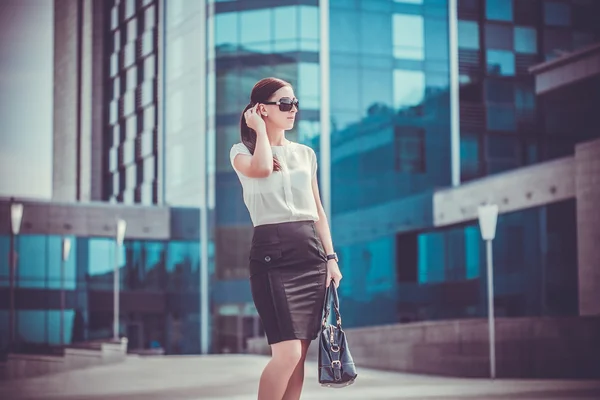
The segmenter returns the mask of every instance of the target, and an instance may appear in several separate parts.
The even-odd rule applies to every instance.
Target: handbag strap
[[[342,324],[341,319],[341,315],[339,309],[339,299],[336,286],[333,280],[326,289],[324,309],[323,326],[325,326],[327,322],[330,313],[331,307],[331,302],[333,299],[334,310],[336,317],[336,322],[340,329]]]

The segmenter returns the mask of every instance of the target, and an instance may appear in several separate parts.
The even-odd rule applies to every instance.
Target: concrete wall
[[[96,343],[82,344],[75,347],[69,347],[64,349],[64,354],[55,356],[45,355],[10,354],[0,370],[0,380],[6,380],[19,379],[61,372],[69,370],[84,368],[115,363],[124,361],[127,354],[127,339],[123,338],[120,343]]]
[[[353,329],[346,329],[350,349],[358,368],[372,368],[417,373],[469,377],[489,377],[489,353],[487,319],[477,319],[401,324]],[[496,341],[497,377],[508,378],[600,378],[600,318],[590,317],[574,317],[570,318],[502,318],[496,320]],[[256,338],[248,341],[248,352],[255,354],[271,354],[264,338]],[[313,342],[308,357],[315,360],[317,347]]]
[[[433,216],[434,226],[439,227],[476,220],[478,216],[477,212],[478,206],[486,202],[498,204],[500,214],[541,206],[552,203],[573,198],[576,194],[574,177],[575,173],[575,162],[573,157],[569,157],[538,164],[479,179],[465,184],[458,187],[439,190],[433,195]]]
[[[20,234],[42,234],[105,237],[114,237],[116,233],[116,218],[122,218],[127,222],[126,239],[169,239],[171,227],[170,220],[171,211],[168,207],[145,206],[128,206],[103,203],[77,204],[31,201],[16,199],[23,204],[23,217]],[[8,235],[10,231],[10,200],[0,199],[0,234]]]
[[[102,200],[103,178],[103,154],[102,150],[104,131],[104,92],[105,88],[104,75],[105,64],[104,59],[104,23],[106,8],[106,0],[55,0],[54,5],[55,24],[54,35],[54,91],[53,162],[53,188],[52,199],[59,201],[95,201]]]
[[[61,0],[54,3],[54,93],[53,102],[54,106],[53,121],[53,173],[52,198],[59,201],[73,201],[77,199],[78,176],[79,172],[78,165],[79,106],[78,102],[79,82],[79,72],[78,62],[80,54],[79,40],[80,36],[78,30],[80,19],[80,9],[78,0]]]
[[[600,315],[600,139],[577,145],[575,158],[576,166],[576,172],[575,176],[577,199],[577,227],[579,290],[579,315]]]

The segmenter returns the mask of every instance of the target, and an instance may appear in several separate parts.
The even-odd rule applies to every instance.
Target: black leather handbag
[[[326,291],[321,330],[319,338],[318,373],[319,382],[323,387],[341,388],[350,385],[355,381],[357,374],[354,362],[349,349],[345,333],[342,328],[342,323],[339,308],[339,299],[333,280]],[[328,323],[331,307],[331,302],[333,302],[336,320],[335,325]]]

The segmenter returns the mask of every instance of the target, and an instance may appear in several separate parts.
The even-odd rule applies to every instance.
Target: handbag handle
[[[337,291],[335,284],[332,279],[332,281],[326,289],[324,310],[323,325],[325,327],[331,308],[331,301],[333,297],[334,311],[336,315],[336,321],[337,325],[341,328],[341,315],[339,309],[339,299]]]

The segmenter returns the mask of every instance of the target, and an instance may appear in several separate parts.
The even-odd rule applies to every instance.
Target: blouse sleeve
[[[312,168],[311,169],[313,179],[316,175],[318,167],[317,159],[316,154],[313,149],[310,149],[311,159]]]
[[[247,148],[243,143],[237,143],[232,146],[232,147],[230,151],[230,161],[233,168],[235,170],[239,172],[235,167],[234,164],[234,160],[235,158],[238,154],[251,155],[250,151]]]

